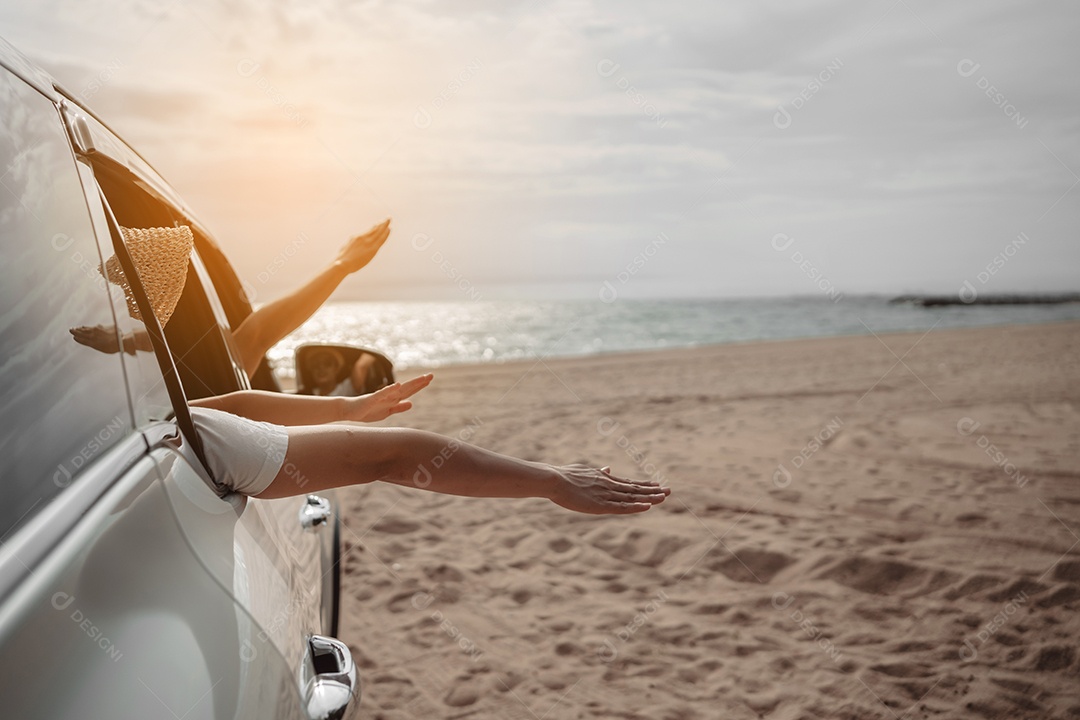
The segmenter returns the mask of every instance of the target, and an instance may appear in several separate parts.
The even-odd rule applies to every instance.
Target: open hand
[[[430,384],[434,376],[430,373],[412,379],[403,383],[395,383],[372,393],[349,399],[344,419],[359,422],[375,422],[411,409],[412,404],[409,398]]]
[[[591,514],[625,514],[643,512],[664,501],[670,493],[670,488],[663,488],[654,481],[639,481],[616,477],[610,471],[609,467],[598,469],[578,464],[553,468],[564,479],[550,499],[562,507],[579,512]]]
[[[339,252],[337,262],[349,273],[356,272],[368,264],[374,257],[388,237],[390,232],[390,221],[388,217],[384,222],[376,226],[366,233],[352,238]]]
[[[120,343],[115,326],[96,325],[98,326],[81,326],[68,329],[76,342],[108,354],[114,354],[120,351]]]

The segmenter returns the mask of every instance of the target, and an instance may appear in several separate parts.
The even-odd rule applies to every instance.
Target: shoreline
[[[839,335],[821,335],[790,338],[743,340],[692,346],[604,352],[576,355],[542,356],[545,363],[587,363],[591,361],[598,363],[623,360],[631,361],[654,359],[665,356],[676,358],[691,357],[699,352],[709,352],[729,348],[823,342],[859,338],[874,338],[872,333],[854,333]],[[520,368],[536,364],[537,358],[500,361],[459,363],[431,366],[420,365],[404,366],[394,365],[395,379],[399,381],[430,372],[439,375],[449,373]],[[1036,323],[1013,323],[924,331],[917,330],[876,333],[879,338],[892,337],[899,338],[927,333],[953,333],[974,332],[1032,327],[1053,327],[1073,324],[1080,328],[1080,320],[1061,320],[1052,322]],[[295,375],[275,374],[284,392],[295,391]]]
[[[834,335],[819,335],[789,338],[744,340],[688,346],[605,352],[576,355],[541,356],[544,362],[571,363],[595,361],[601,363],[625,359],[629,361],[654,359],[659,356],[669,355],[675,358],[691,357],[699,352],[711,352],[731,348],[826,342],[875,337],[873,333],[853,333]],[[891,331],[876,333],[876,337],[899,339],[910,336],[950,333],[974,333],[1035,327],[1049,328],[1074,325],[1080,330],[1080,320],[1070,320],[1036,323],[1009,323],[968,327],[921,330]],[[537,362],[537,358],[484,362],[473,362],[430,366],[418,365],[401,368],[404,372],[419,374],[430,372],[438,374],[451,370],[471,371],[502,368],[513,369],[532,365]],[[399,369],[395,363],[395,376]]]

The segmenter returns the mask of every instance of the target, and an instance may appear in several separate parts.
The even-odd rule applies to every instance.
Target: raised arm
[[[297,290],[254,311],[232,333],[239,350],[245,371],[249,376],[253,375],[266,352],[275,344],[306,321],[329,297],[343,280],[369,263],[389,236],[390,218],[366,233],[353,238],[342,248],[334,262]]]
[[[396,383],[369,394],[353,397],[332,397],[300,396],[281,393],[247,390],[190,401],[190,405],[220,410],[251,419],[287,426],[316,425],[339,421],[374,422],[410,409],[412,404],[409,398],[431,383],[433,375],[427,374],[402,383]]]

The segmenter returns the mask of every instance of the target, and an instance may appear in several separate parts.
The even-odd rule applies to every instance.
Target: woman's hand
[[[340,251],[337,258],[337,262],[346,273],[354,273],[366,266],[374,257],[390,234],[390,218],[376,226],[366,233],[352,238]]]
[[[102,325],[96,326],[81,326],[68,329],[74,340],[79,343],[107,354],[114,354],[120,352],[120,344],[115,326],[109,327]]]
[[[609,467],[598,469],[577,464],[568,466],[554,467],[555,471],[561,478],[550,498],[553,502],[567,509],[590,514],[625,514],[643,512],[664,501],[670,493],[670,489],[662,487],[654,481],[639,481],[616,477],[611,474]]]
[[[375,392],[347,400],[343,420],[362,422],[375,422],[411,409],[412,403],[407,399],[429,385],[434,376],[430,373],[410,380],[404,383],[394,383]]]

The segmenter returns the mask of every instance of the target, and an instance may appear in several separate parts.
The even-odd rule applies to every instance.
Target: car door
[[[223,583],[234,585],[234,598],[257,618],[295,668],[309,649],[305,635],[334,631],[323,601],[323,592],[332,590],[334,532],[329,515],[320,523],[305,522],[325,507],[321,498],[296,497],[277,500],[246,500],[236,524],[221,524],[227,513],[190,512],[182,494],[170,493],[177,503],[177,514],[194,550]],[[164,333],[170,346],[180,342],[181,350],[173,350],[186,395],[196,397],[241,389],[247,385],[232,345],[228,322],[198,248],[206,243],[205,230],[187,215],[167,185],[146,166],[100,123],[68,102],[64,113],[93,175],[84,179],[91,210],[101,237],[107,235],[107,215],[119,211],[118,221],[123,225],[146,226],[150,223],[181,222],[190,226],[197,238],[183,294]],[[171,448],[155,449],[155,457],[167,479],[189,475],[196,470]],[[247,542],[246,575],[232,578],[232,543],[226,540],[235,533],[238,554]],[[126,364],[146,363],[146,352],[125,355]],[[154,396],[146,387],[132,387],[133,394],[140,399]],[[117,313],[123,323],[138,323],[125,314],[118,296]],[[244,589],[251,583],[269,583],[257,594]],[[160,387],[160,379],[151,370],[145,380]],[[135,408],[140,418],[149,415]],[[97,196],[102,189],[104,207]],[[304,478],[297,478],[300,492]],[[128,332],[140,332],[133,325]]]
[[[293,669],[249,614],[192,549],[177,518],[168,483],[150,452],[145,428],[157,427],[161,442],[180,441],[167,416],[137,421],[134,406],[145,399],[129,395],[123,347],[78,171],[53,99],[0,67],[0,274],[0,347],[0,541],[0,694],[4,717],[214,718],[303,717],[304,704]]]

